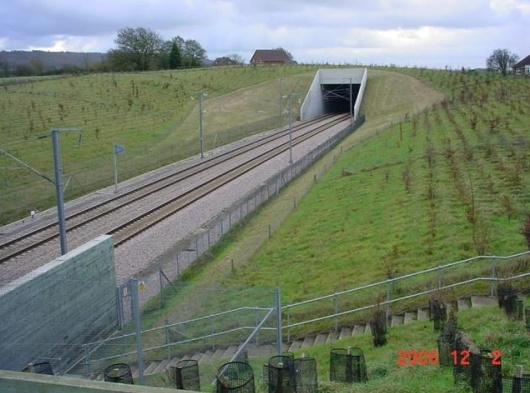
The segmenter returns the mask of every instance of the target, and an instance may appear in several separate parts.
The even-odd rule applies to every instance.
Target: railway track
[[[205,196],[253,169],[290,148],[290,142],[285,140],[289,133],[289,129],[284,129],[239,147],[211,157],[191,166],[149,182],[132,190],[118,194],[68,215],[66,219],[67,235],[85,230],[90,224],[102,225],[105,233],[114,235],[115,247],[122,244]],[[58,224],[53,222],[7,240],[0,244],[0,264],[19,257],[39,247],[45,247],[58,238]],[[293,127],[292,146],[301,143],[336,124],[346,121],[348,116],[327,116]],[[174,192],[186,179],[203,178],[190,188]],[[115,221],[111,216],[123,216],[118,225],[109,226],[105,223]],[[148,206],[131,215],[126,212],[139,205]]]

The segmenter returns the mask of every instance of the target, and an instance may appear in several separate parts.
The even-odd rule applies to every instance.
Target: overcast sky
[[[0,50],[29,50],[36,49],[54,51],[105,52],[115,46],[114,41],[118,30],[125,27],[145,27],[155,31],[168,40],[176,36],[197,40],[206,51],[209,59],[237,53],[248,63],[255,49],[268,49],[282,47],[291,52],[295,60],[306,63],[367,64],[434,67],[439,68],[484,67],[486,58],[497,48],[505,48],[523,58],[530,54],[530,0],[85,0],[2,0],[0,6]]]

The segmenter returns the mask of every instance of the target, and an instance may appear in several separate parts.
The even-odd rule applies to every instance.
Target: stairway
[[[319,333],[315,335],[309,335],[302,339],[296,339],[282,345],[284,352],[293,352],[316,345],[329,344],[336,341],[349,338],[366,333],[371,333],[370,325],[367,323],[350,326],[344,326],[337,332],[323,333]],[[229,361],[236,352],[238,348],[237,346],[230,346],[226,348],[218,348],[215,350],[208,350],[190,355],[157,361],[153,361],[145,365],[144,372],[144,376],[165,372],[182,360],[189,359],[197,360],[200,364],[222,359]],[[389,318],[389,327],[397,326],[407,324],[417,320],[429,320],[429,312],[428,307],[423,307],[416,310],[404,312],[403,314],[391,315]],[[498,306],[497,297],[479,296],[472,296],[470,297],[458,299],[457,304],[458,310],[462,310],[473,308]],[[246,349],[249,357],[264,356],[272,356],[276,355],[276,345],[261,345],[249,344]],[[102,380],[104,379],[103,371],[90,377],[91,379]],[[134,378],[138,378],[138,367],[132,364],[131,369]],[[451,308],[451,304],[446,304],[447,311],[449,312]]]

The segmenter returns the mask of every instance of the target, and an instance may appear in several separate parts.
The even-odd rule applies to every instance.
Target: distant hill
[[[94,52],[90,53],[80,52],[52,52],[46,51],[34,50],[32,51],[0,51],[0,68],[2,76],[6,76],[18,74],[39,74],[68,69],[73,68],[89,68],[101,63],[106,59],[106,53],[98,53]]]

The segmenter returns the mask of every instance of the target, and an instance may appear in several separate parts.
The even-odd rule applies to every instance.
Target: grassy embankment
[[[527,213],[529,178],[526,174],[529,105],[519,98],[525,94],[528,82],[487,76],[417,70],[415,75],[372,70],[363,108],[369,122],[334,151],[265,207],[213,253],[184,276],[190,285],[185,295],[169,300],[165,310],[151,312],[148,318],[154,322],[163,318],[173,319],[176,304],[201,304],[201,310],[230,308],[263,296],[263,288],[281,287],[284,304],[314,297],[385,279],[390,272],[395,276],[481,254],[502,255],[524,251],[526,244],[520,230]],[[232,295],[200,296],[208,285],[222,287]],[[419,77],[446,91],[445,97],[421,83]],[[489,264],[477,264],[474,271],[489,274]],[[373,293],[367,298],[355,299],[365,304],[382,293]],[[467,267],[454,273],[463,277],[473,273]],[[267,239],[269,226],[278,227],[271,239]],[[427,282],[414,283],[424,289]],[[512,268],[526,268],[526,263]],[[319,180],[312,184],[315,173]],[[293,210],[293,198],[298,202]],[[300,200],[309,187],[310,192]]]
[[[113,184],[113,143],[122,144],[126,150],[118,159],[120,181],[198,153],[198,92],[206,92],[203,110],[204,149],[208,150],[252,134],[279,126],[280,95],[306,91],[314,76],[315,66],[265,68],[219,68],[141,73],[99,74],[59,78],[38,78],[26,80],[19,84],[8,84],[9,80],[0,87],[0,107],[2,111],[0,122],[1,148],[41,172],[53,178],[52,144],[50,138],[38,139],[39,135],[50,134],[50,128],[83,127],[83,134],[80,143],[78,133],[63,133],[60,137],[64,178],[69,183],[64,193],[67,199]],[[54,186],[3,154],[0,158],[1,175],[0,186],[0,225],[25,216],[33,209],[43,210],[55,204]]]
[[[218,308],[220,304],[237,306],[238,300],[251,298],[253,288],[281,288],[284,304],[323,295],[396,276],[478,255],[503,255],[524,251],[527,246],[520,230],[528,212],[530,179],[528,174],[529,104],[524,98],[530,81],[517,79],[502,79],[495,76],[422,70],[415,70],[412,76],[401,73],[371,70],[363,108],[368,120],[366,124],[256,215],[245,226],[183,277],[190,284],[200,288],[210,285],[248,289],[248,295],[225,298],[218,296],[202,298],[192,289],[188,298],[179,297],[176,303],[200,298]],[[476,265],[475,271],[489,274],[489,264]],[[422,83],[420,78],[445,91],[446,96]],[[454,273],[463,277],[472,273],[467,267]],[[267,240],[269,226],[278,230]],[[413,284],[422,289],[427,283],[419,281]],[[373,293],[371,301],[382,293]],[[312,191],[300,200],[310,187]],[[312,184],[315,173],[319,180]]]

